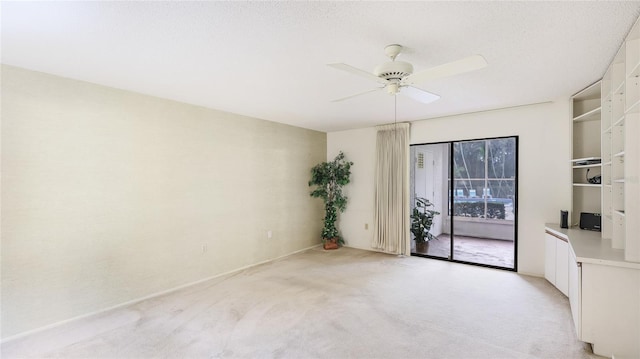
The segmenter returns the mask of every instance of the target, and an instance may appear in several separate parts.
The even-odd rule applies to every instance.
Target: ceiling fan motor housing
[[[393,61],[382,64],[376,67],[374,72],[376,76],[383,78],[387,80],[400,80],[412,74],[413,72],[413,67],[410,63],[399,61]]]

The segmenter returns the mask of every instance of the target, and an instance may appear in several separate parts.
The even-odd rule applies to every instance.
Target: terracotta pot
[[[424,242],[420,241],[422,242],[416,242],[416,252],[419,253],[427,253],[429,248],[429,242]]]
[[[323,246],[325,250],[329,250],[336,249],[339,247],[337,240],[337,238],[334,238],[326,240],[325,241]]]

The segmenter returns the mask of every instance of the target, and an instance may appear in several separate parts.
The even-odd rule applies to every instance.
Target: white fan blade
[[[331,64],[326,65],[334,68],[355,74],[377,82],[385,85],[389,82],[387,80],[376,76],[372,73],[365,71],[343,63],[335,63]]]
[[[355,97],[369,93],[377,91],[384,89],[384,87],[382,88],[378,88],[370,90],[352,95],[338,99],[331,101],[334,102],[339,102]]]
[[[400,93],[416,101],[427,104],[437,100],[441,97],[440,96],[426,91],[412,86],[404,86],[400,88]]]
[[[441,65],[425,70],[413,74],[404,79],[403,83],[408,85],[413,84],[422,83],[427,81],[459,74],[480,69],[486,67],[488,64],[482,55],[474,55],[463,59]]]

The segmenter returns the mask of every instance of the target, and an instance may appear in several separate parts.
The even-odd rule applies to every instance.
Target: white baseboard
[[[523,275],[535,277],[542,278],[544,278],[544,274],[536,273],[529,272],[517,271],[518,274]]]
[[[301,249],[281,256],[256,263],[218,274],[202,279],[165,290],[148,295],[95,311],[60,321],[34,329],[23,332],[4,338],[0,340],[2,344],[15,340],[53,328],[76,321],[101,314],[112,310],[128,306],[146,300],[161,296],[223,276],[229,275],[241,271],[260,265],[278,260],[322,245],[318,244],[316,245]]]

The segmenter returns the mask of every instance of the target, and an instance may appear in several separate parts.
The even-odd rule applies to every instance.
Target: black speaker
[[[564,210],[561,210],[560,213],[561,214],[560,225],[561,228],[568,228],[568,211]]]
[[[601,215],[598,213],[589,213],[581,212],[580,215],[580,225],[579,225],[581,229],[596,231],[601,231]]]

